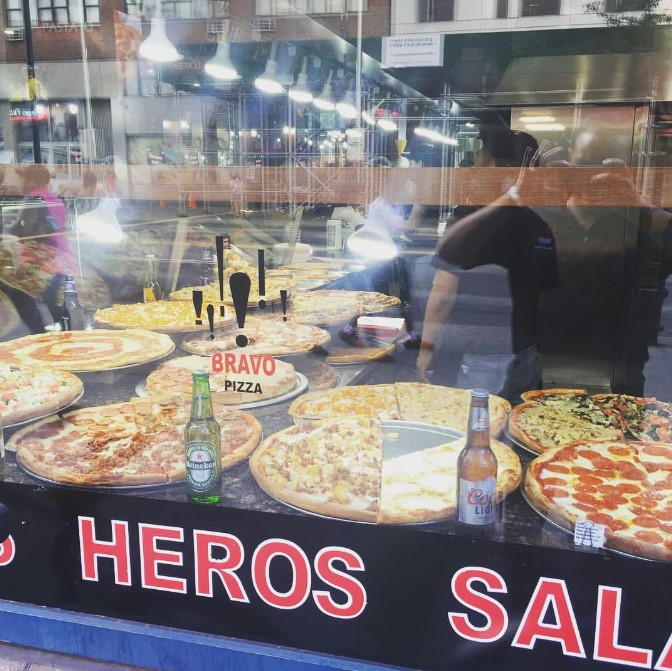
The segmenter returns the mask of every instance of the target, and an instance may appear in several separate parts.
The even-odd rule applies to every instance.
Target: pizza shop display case
[[[256,28],[277,3],[257,3],[254,21],[232,2],[215,17],[161,17],[161,11],[124,5],[99,20],[114,36],[115,51],[60,62],[36,34],[45,82],[30,78],[28,107],[0,105],[3,152],[19,162],[31,137],[33,158],[54,156],[53,143],[75,143],[77,170],[9,162],[0,172],[0,411],[5,449],[0,489],[0,621],[7,641],[158,669],[235,668],[425,669],[632,668],[672,669],[672,623],[668,611],[672,534],[672,391],[670,380],[668,277],[672,268],[672,217],[667,200],[668,75],[664,47],[667,25],[478,34],[482,58],[476,58],[475,35],[443,35],[438,63],[417,62],[419,34],[398,39],[374,34],[373,9],[400,3],[362,2],[359,41],[335,35],[326,3],[289,3],[278,35]],[[496,523],[482,527],[457,522],[457,457],[464,445],[471,388],[489,389],[491,444],[498,461]],[[183,429],[189,417],[192,372],[209,370],[214,414],[222,429],[222,497],[216,506],[191,504],[186,496]],[[157,65],[141,38],[147,20],[179,43],[180,57]],[[15,86],[22,59],[8,46],[2,67]],[[310,102],[321,95],[354,100],[353,113]],[[343,3],[341,34],[349,35],[352,3]]]

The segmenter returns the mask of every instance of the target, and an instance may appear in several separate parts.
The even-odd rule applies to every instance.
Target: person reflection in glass
[[[502,196],[482,209],[458,208],[458,219],[447,228],[437,247],[434,262],[436,273],[427,304],[417,370],[422,380],[463,387],[482,386],[515,402],[520,401],[520,393],[541,386],[541,369],[539,361],[539,312],[541,295],[558,285],[558,277],[554,234],[546,222],[525,204],[526,190],[524,180],[519,179],[519,184],[501,183]],[[462,276],[466,282],[474,279],[461,271],[493,264],[505,268],[511,301],[510,343],[492,342],[492,320],[486,309],[481,316],[469,305],[470,316],[484,321],[476,331],[481,342],[464,339],[464,344],[453,342],[438,350],[440,336],[454,309]],[[502,130],[481,133],[482,147],[476,163],[477,168],[520,166],[533,155],[538,158],[537,142],[528,134]],[[489,295],[474,299],[486,305],[502,293],[502,274],[483,270],[479,289]],[[429,372],[432,367],[436,370],[431,378]]]

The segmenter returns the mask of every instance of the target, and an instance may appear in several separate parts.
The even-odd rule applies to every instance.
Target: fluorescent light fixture
[[[271,53],[264,71],[260,76],[255,79],[255,86],[263,92],[272,95],[276,95],[283,92],[283,87],[277,79],[277,62],[275,59],[277,48],[277,44],[274,43],[272,47]]]
[[[143,41],[139,48],[139,53],[142,58],[158,62],[173,62],[181,60],[183,57],[168,38],[165,31],[166,27],[165,19],[158,17],[151,18],[151,27],[149,36]]]
[[[390,132],[398,130],[398,125],[394,120],[387,118],[382,118],[378,120],[378,125],[382,130]]]
[[[334,111],[336,108],[336,104],[333,99],[332,92],[332,86],[331,82],[333,73],[330,70],[325,85],[320,95],[313,100],[313,104],[321,111]]]
[[[119,202],[117,198],[102,198],[97,206],[91,211],[78,216],[76,224],[80,234],[85,236],[96,242],[111,244],[119,243],[124,239],[125,235],[119,224],[116,216],[116,212],[119,206]]]
[[[522,116],[519,118],[520,122],[524,124],[535,123],[550,123],[555,122],[556,118],[554,116],[544,115],[537,115],[535,116]]]
[[[365,110],[362,113],[362,117],[365,122],[370,125],[375,126],[377,122],[374,116],[369,112]]]
[[[535,131],[562,131],[566,130],[565,125],[556,123],[533,123],[529,124],[526,124],[526,130]]]
[[[308,87],[307,72],[307,58],[304,57],[301,71],[298,76],[296,83],[292,86],[288,92],[289,97],[296,102],[304,104],[308,104],[313,101],[314,96],[310,91]]]
[[[336,105],[336,109],[339,114],[346,119],[354,119],[357,115],[357,109],[354,103],[354,93],[349,89],[342,100]]]
[[[204,69],[207,74],[218,79],[226,81],[233,81],[241,78],[230,59],[230,44],[223,40],[218,43],[217,50],[214,56],[205,64]]]

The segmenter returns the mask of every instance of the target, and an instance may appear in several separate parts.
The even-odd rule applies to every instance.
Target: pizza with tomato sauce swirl
[[[670,562],[672,558],[672,444],[652,441],[581,441],[550,449],[530,463],[525,477],[524,492],[535,509],[569,531],[573,531],[578,520],[587,520],[605,526],[606,547],[640,557]]]

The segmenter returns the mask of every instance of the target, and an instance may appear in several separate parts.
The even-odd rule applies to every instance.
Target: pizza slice
[[[602,407],[595,402],[585,389],[571,389],[560,388],[556,389],[536,390],[526,392],[521,395],[525,402],[538,402],[550,407],[556,408],[570,413],[597,426],[623,428],[614,424],[612,420],[604,411]]]
[[[617,440],[623,437],[622,432],[609,426],[601,426],[561,408],[554,407],[536,402],[527,402],[514,407],[509,418],[509,432],[512,437],[526,447],[537,453],[572,442],[584,440]]]
[[[361,418],[344,421],[324,421],[314,425],[298,425],[279,432],[266,439],[250,459],[250,469],[257,482],[270,496],[286,503],[317,514],[361,521],[376,522],[380,497],[383,450],[383,434],[378,421]]]

